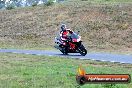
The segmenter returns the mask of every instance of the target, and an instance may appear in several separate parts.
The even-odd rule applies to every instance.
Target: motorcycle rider
[[[68,45],[66,41],[67,40],[69,40],[70,35],[74,32],[68,28],[66,28],[68,27],[64,24],[61,25],[60,37],[60,41],[62,45],[66,45],[64,52],[66,54],[67,54],[68,46]],[[61,45],[60,44],[60,46],[61,46]]]
[[[73,31],[68,28],[66,28],[68,27],[64,24],[61,25],[60,37],[62,41],[64,41],[68,39],[69,37],[73,32]]]

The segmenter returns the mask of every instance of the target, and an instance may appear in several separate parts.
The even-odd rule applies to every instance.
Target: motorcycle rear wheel
[[[68,55],[68,50],[65,48],[63,48],[61,52],[65,55]]]

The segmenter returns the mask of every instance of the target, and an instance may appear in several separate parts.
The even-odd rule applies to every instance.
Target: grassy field
[[[132,11],[132,5],[131,0],[88,0],[84,1],[78,0],[69,0],[63,3],[57,3],[50,6],[41,5],[39,6],[32,7],[18,8],[10,10],[1,10],[0,13],[0,48],[11,48],[32,49],[53,49],[54,42],[54,38],[56,35],[60,30],[59,28],[61,23],[66,23],[72,30],[77,31],[79,30],[83,40],[85,45],[87,49],[95,50],[104,51],[104,50],[109,51],[128,52],[132,52],[132,15],[131,17]]]
[[[0,53],[0,88],[132,88],[132,83],[128,84],[117,84],[113,85],[107,84],[88,84],[81,86],[79,86],[76,82],[75,77],[77,73],[77,70],[78,66],[82,64],[83,67],[86,71],[88,73],[112,73],[116,74],[117,73],[126,74],[130,74],[132,77],[132,65],[130,64],[109,63],[105,62],[99,62],[88,60],[83,60],[67,58],[56,57],[40,56],[30,55],[16,54],[4,53]]]

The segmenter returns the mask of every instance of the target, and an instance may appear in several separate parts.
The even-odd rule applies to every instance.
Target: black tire
[[[63,48],[63,50],[61,51],[64,55],[68,55],[68,51],[67,48]]]
[[[81,45],[78,49],[80,54],[83,56],[85,56],[87,53],[87,51],[83,45]]]

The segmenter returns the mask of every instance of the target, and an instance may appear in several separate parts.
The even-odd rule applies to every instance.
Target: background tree
[[[5,1],[3,0],[4,1],[0,0],[0,9],[5,7]]]

